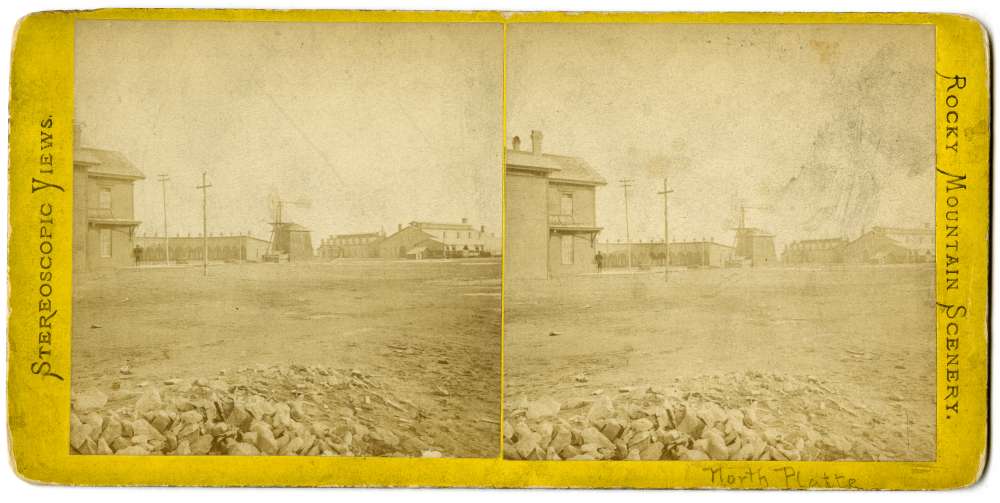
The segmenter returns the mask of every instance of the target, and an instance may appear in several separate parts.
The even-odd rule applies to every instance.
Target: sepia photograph
[[[503,28],[499,23],[356,23],[79,20],[75,24],[74,60],[72,406],[69,449],[72,454],[127,455],[260,455],[447,457],[494,457],[500,456],[503,121],[502,108]]]
[[[775,24],[651,24],[521,23],[507,31],[504,299],[504,458],[514,460],[934,461],[936,452],[935,283],[935,28],[929,25]]]

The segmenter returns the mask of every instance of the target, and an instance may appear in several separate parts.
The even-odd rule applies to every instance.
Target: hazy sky
[[[519,134],[526,143],[531,129],[543,130],[545,151],[586,158],[610,183],[598,189],[598,224],[605,227],[600,240],[625,238],[623,191],[616,180],[634,178],[631,209],[633,239],[662,239],[662,177],[669,175],[671,188],[671,236],[685,240],[707,238],[731,243],[738,203],[770,209],[748,210],[748,224],[775,232],[780,246],[791,239],[857,236],[863,227],[874,225],[920,226],[933,221],[934,115],[934,30],[933,26],[767,25],[510,25],[508,32],[508,139]]]
[[[397,223],[421,220],[457,222],[464,217],[499,234],[501,207],[501,141],[502,31],[497,24],[345,24],[79,21],[76,25],[76,121],[83,124],[83,146],[119,150],[148,176],[136,185],[136,211],[143,233],[162,232],[162,195],[156,174],[170,174],[167,203],[171,234],[201,231],[201,172],[209,172],[209,232],[247,232],[267,237],[271,197],[309,201],[310,208],[288,207],[285,218],[312,228],[314,243],[332,233],[395,231]]]

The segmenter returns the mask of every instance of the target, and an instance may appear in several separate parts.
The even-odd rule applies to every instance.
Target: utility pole
[[[167,222],[166,184],[169,179],[169,175],[165,174],[159,174],[157,179],[161,182],[163,197],[163,221],[164,229],[165,259],[165,265],[169,265],[170,260],[169,243],[169,238]]]
[[[625,213],[626,235],[627,266],[627,271],[631,272],[631,263],[632,265],[631,254],[630,225],[629,220],[629,210],[628,197],[629,189],[634,181],[631,179],[622,179],[619,180],[624,191]]]
[[[207,183],[207,172],[203,171],[203,180],[202,185],[195,187],[203,191],[203,274],[207,277],[208,251],[207,217],[207,189],[213,186]]]
[[[665,268],[664,275],[664,281],[668,282],[670,257],[669,252],[669,232],[668,209],[668,195],[674,191],[668,189],[667,178],[664,176],[663,183],[663,190],[659,194],[663,195],[664,201],[664,243],[665,259],[664,264]]]

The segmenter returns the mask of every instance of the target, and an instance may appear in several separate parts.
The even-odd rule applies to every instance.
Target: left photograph
[[[75,26],[74,107],[72,390],[70,453],[88,455],[255,455],[471,457],[499,457],[501,332],[502,94],[503,32],[500,24],[78,21]]]

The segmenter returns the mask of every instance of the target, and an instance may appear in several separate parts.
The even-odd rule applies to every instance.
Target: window
[[[573,264],[574,254],[574,250],[573,235],[561,235],[561,263],[564,265],[569,265]]]
[[[112,202],[111,193],[111,188],[105,187],[101,189],[99,195],[99,209],[111,209]]]
[[[573,193],[562,193],[560,200],[560,215],[567,216],[573,216]]]
[[[110,228],[100,228],[100,256],[103,258],[110,258],[112,255],[112,236]]]

